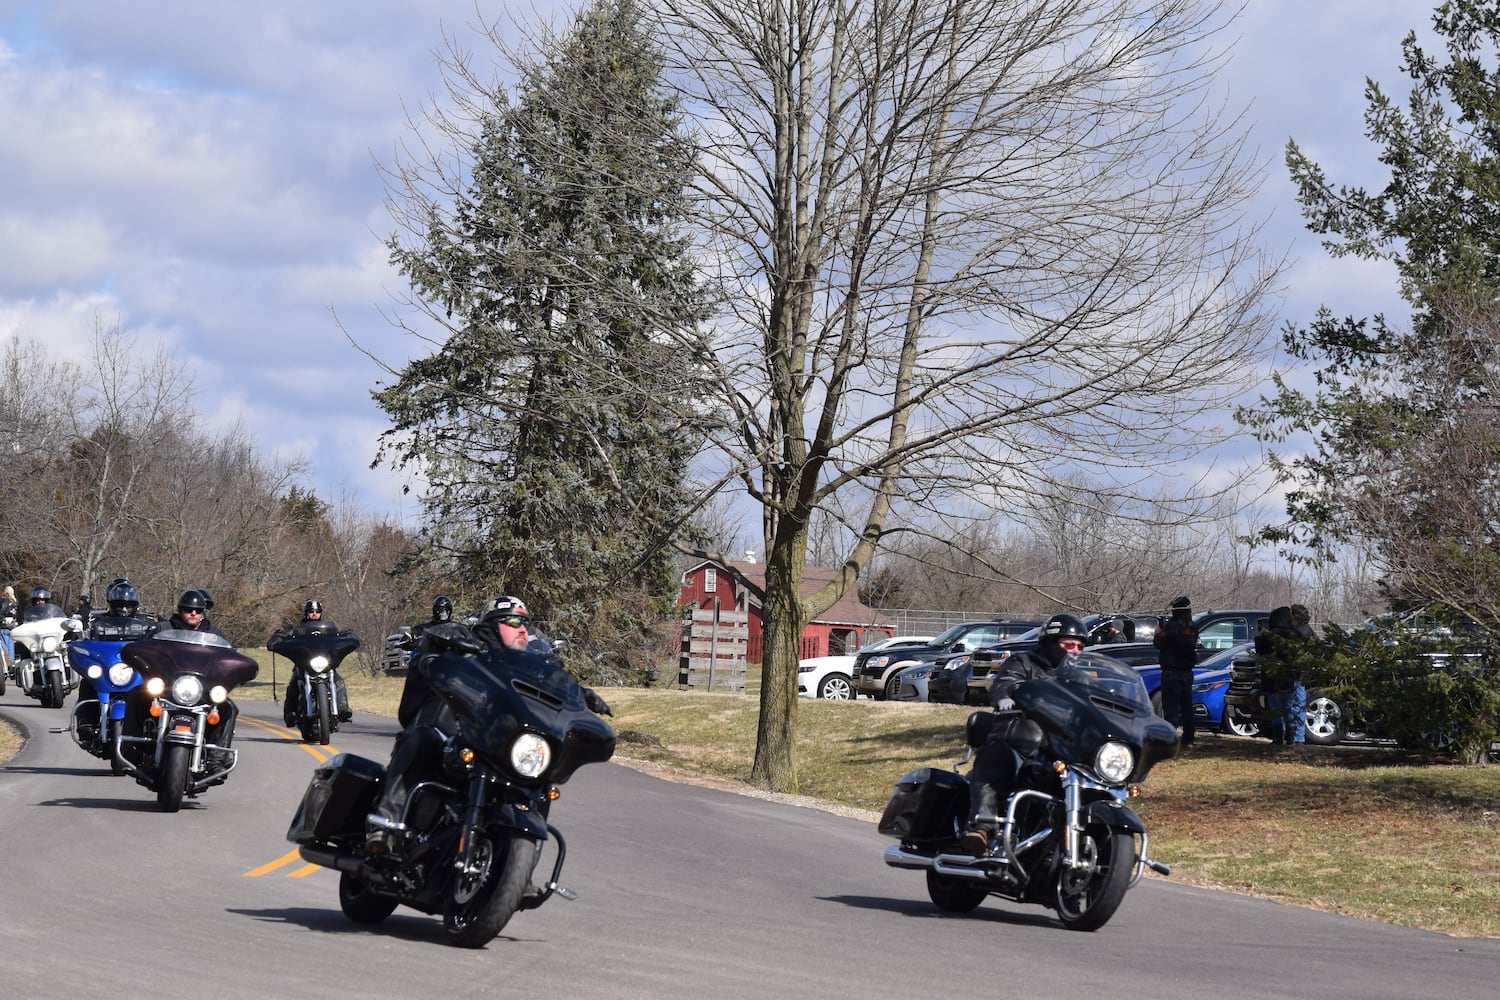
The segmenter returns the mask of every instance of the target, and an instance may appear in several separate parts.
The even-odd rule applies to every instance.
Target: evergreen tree
[[[1334,186],[1293,141],[1286,156],[1310,230],[1323,234],[1330,254],[1393,263],[1402,296],[1412,308],[1409,326],[1396,327],[1382,316],[1338,318],[1323,308],[1309,326],[1284,330],[1287,351],[1316,370],[1316,386],[1307,392],[1278,376],[1277,395],[1240,415],[1266,442],[1281,443],[1306,434],[1312,445],[1301,455],[1273,454],[1273,464],[1288,489],[1288,519],[1262,533],[1295,559],[1334,560],[1341,549],[1368,550],[1382,568],[1393,605],[1441,605],[1471,614],[1500,635],[1500,494],[1494,489],[1500,472],[1500,175],[1500,12],[1493,3],[1453,0],[1437,7],[1431,23],[1446,47],[1446,62],[1424,51],[1412,32],[1403,41],[1402,69],[1415,83],[1403,110],[1373,81],[1367,82],[1366,130],[1390,176],[1379,190]],[[1477,691],[1446,700],[1454,715],[1425,723],[1478,749],[1500,728],[1500,679],[1464,670],[1445,674],[1417,655],[1418,673],[1434,682],[1480,681]]]
[[[627,634],[659,616],[676,596],[669,542],[686,503],[686,469],[700,441],[693,431],[697,327],[704,314],[702,290],[678,227],[695,161],[675,104],[658,87],[662,64],[632,0],[603,0],[580,14],[570,35],[549,43],[545,60],[520,62],[516,101],[496,92],[480,115],[467,182],[449,204],[440,203],[441,185],[421,189],[409,181],[401,192],[423,227],[408,243],[393,235],[390,254],[429,313],[444,322],[447,339],[435,353],[407,364],[396,382],[374,394],[392,420],[382,455],[394,464],[418,466],[431,486],[424,499],[427,539],[450,559],[466,591],[519,593],[537,615],[574,640]]]

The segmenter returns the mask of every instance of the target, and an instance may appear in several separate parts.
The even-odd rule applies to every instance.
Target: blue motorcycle
[[[129,692],[143,684],[143,677],[121,658],[120,652],[126,642],[107,640],[77,640],[69,644],[67,654],[73,670],[93,685],[96,698],[81,697],[74,706],[69,729],[76,744],[93,756],[109,761],[115,774],[123,774],[126,769],[117,759],[115,748],[124,729]]]

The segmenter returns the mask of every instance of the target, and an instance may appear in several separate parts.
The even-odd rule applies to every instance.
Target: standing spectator
[[[86,632],[89,625],[93,610],[91,599],[89,594],[83,594],[80,598],[74,613],[74,617],[79,618]]]
[[[1192,746],[1195,739],[1195,723],[1193,711],[1192,692],[1199,634],[1194,622],[1189,598],[1183,595],[1171,603],[1171,617],[1159,619],[1153,642],[1159,651],[1161,672],[1160,693],[1164,720],[1181,729],[1181,747]]]
[[[0,592],[0,644],[4,649],[5,661],[0,666],[0,670],[8,670],[14,661],[14,641],[10,630],[18,624],[19,607],[15,599],[13,586],[7,585]]]
[[[1255,644],[1269,716],[1268,729],[1272,743],[1279,746],[1294,747],[1304,744],[1306,727],[1306,691],[1296,659],[1296,647],[1301,639],[1311,637],[1313,633],[1306,619],[1299,629],[1293,607],[1283,606],[1271,611],[1265,629],[1257,634]],[[1302,615],[1306,616],[1306,608],[1298,605]]]

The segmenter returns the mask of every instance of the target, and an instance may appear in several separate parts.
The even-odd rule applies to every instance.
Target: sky
[[[475,0],[150,0],[0,0],[0,343],[17,336],[42,341],[58,356],[84,357],[97,319],[148,346],[160,343],[193,369],[196,411],[211,428],[241,424],[267,457],[306,461],[306,485],[322,496],[411,524],[417,509],[397,473],[370,467],[385,420],[369,394],[383,374],[371,355],[397,368],[422,347],[391,324],[393,299],[405,286],[388,265],[382,239],[394,229],[378,164],[391,164],[411,114],[442,86],[436,56],[446,32],[479,45]],[[1374,76],[1403,98],[1408,89],[1397,73],[1400,40],[1411,28],[1425,34],[1434,4],[1403,0],[1249,0],[1222,83],[1226,98],[1245,109],[1255,148],[1269,170],[1254,214],[1269,216],[1265,245],[1292,258],[1279,308],[1282,318],[1304,323],[1322,302],[1340,313],[1399,307],[1385,268],[1330,259],[1302,226],[1281,156],[1292,136],[1337,182],[1379,183],[1374,150],[1363,137],[1364,78]],[[572,5],[534,0],[520,16],[532,20]],[[481,16],[494,20],[505,8],[486,3]]]

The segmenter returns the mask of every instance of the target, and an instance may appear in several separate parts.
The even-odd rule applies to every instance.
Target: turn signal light
[[[1140,784],[1133,784],[1128,786],[1127,790],[1128,792],[1128,796],[1132,798],[1138,797],[1142,794],[1142,790]]]
[[[216,725],[220,722],[220,717],[218,712],[215,710],[210,712],[207,718],[208,725]]]
[[[162,708],[160,704],[153,702],[150,707],[149,714],[154,718],[159,718],[162,714]]]
[[[473,749],[465,748],[460,750],[458,755],[460,760],[465,764],[469,764],[473,762],[475,755]]]
[[[557,801],[560,797],[560,790],[556,785],[548,787],[546,794],[548,801]]]

